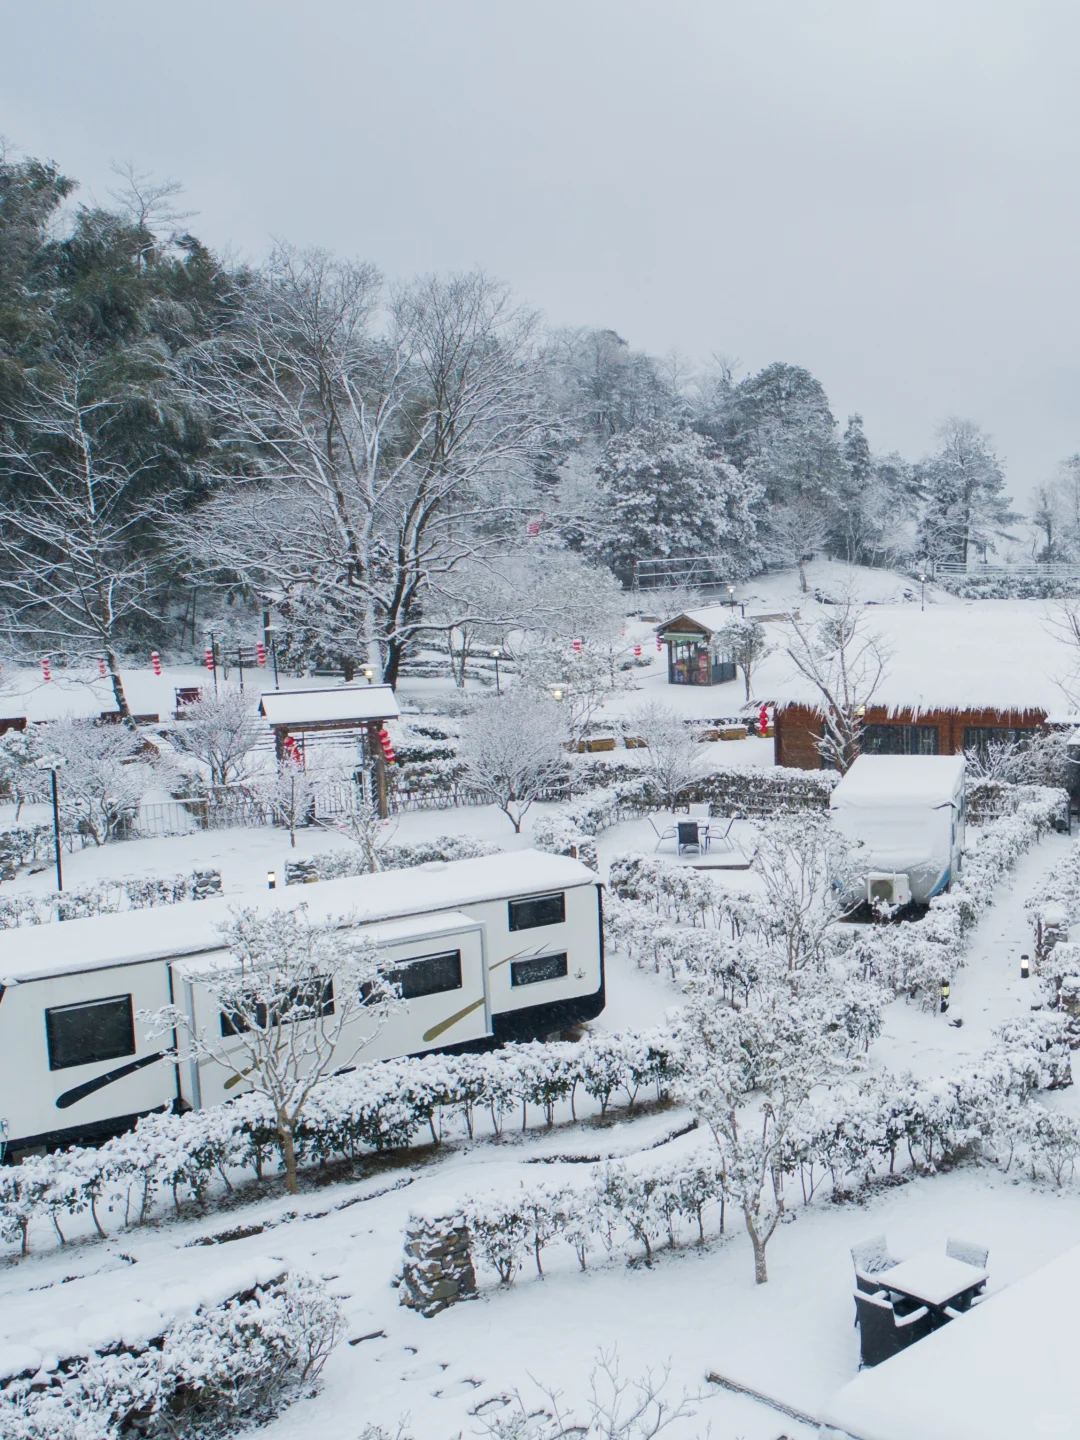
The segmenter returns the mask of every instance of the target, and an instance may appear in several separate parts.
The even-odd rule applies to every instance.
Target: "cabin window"
[[[456,950],[436,955],[422,957],[395,967],[386,977],[390,983],[400,987],[402,998],[406,1000],[461,989],[462,983],[461,952]]]
[[[539,896],[525,899],[509,901],[509,929],[513,931],[522,930],[563,923],[565,919],[565,896],[563,892]]]
[[[271,1004],[261,1001],[245,1005],[243,1010],[221,1011],[220,1026],[222,1036],[227,1037],[246,1032],[254,1025],[258,1029],[314,1018],[317,1011],[323,1016],[333,1015],[335,1009],[332,979],[327,978],[307,986],[292,986]]]
[[[511,962],[511,986],[516,987],[564,978],[568,973],[568,955],[565,952]]]
[[[78,1004],[46,1009],[45,1016],[50,1070],[57,1070],[134,1055],[136,1050],[131,994]]]
[[[913,725],[868,724],[863,727],[860,738],[861,753],[885,755],[935,755],[939,753],[939,730],[937,726]]]
[[[1035,732],[1030,728],[1020,728],[981,726],[966,726],[964,730],[964,738],[963,747],[965,752],[974,752],[983,758],[987,757],[992,748],[1015,745],[1027,745]]]

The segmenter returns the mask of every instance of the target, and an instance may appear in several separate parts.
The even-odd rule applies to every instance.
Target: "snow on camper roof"
[[[1080,1250],[1069,1251],[878,1366],[863,1371],[830,1399],[820,1418],[840,1434],[860,1440],[1012,1440],[1043,1434],[1073,1434],[1080,1411],[1080,1369],[1075,1361],[1080,1343],[1080,1312],[1075,1301],[1080,1285]]]
[[[963,755],[942,756],[860,755],[831,793],[830,808],[876,808],[881,807],[943,805],[952,801],[963,782],[965,763]]]
[[[400,712],[393,690],[389,685],[368,685],[364,684],[309,690],[264,692],[260,699],[260,712],[272,726],[294,726],[341,723],[397,718]]]
[[[0,959],[0,985],[31,981],[57,975],[163,959],[193,956],[222,948],[218,930],[238,908],[251,908],[263,913],[306,905],[314,922],[348,917],[360,924],[372,924],[440,911],[457,911],[468,905],[599,883],[596,873],[576,860],[529,850],[337,880],[241,894],[5,931]]]

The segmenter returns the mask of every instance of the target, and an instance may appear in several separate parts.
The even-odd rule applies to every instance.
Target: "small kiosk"
[[[668,683],[701,686],[708,686],[726,683],[736,679],[736,666],[721,637],[722,630],[733,618],[738,618],[739,609],[730,605],[719,605],[680,614],[657,628],[657,634],[668,649]]]

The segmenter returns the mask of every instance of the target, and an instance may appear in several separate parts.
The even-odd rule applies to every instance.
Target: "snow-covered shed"
[[[735,618],[746,618],[763,622],[787,618],[776,614],[760,615],[746,613],[745,607],[733,601],[684,612],[662,623],[657,629],[658,638],[667,646],[668,683],[707,686],[723,684],[736,679],[736,667],[723,636],[724,628]]]
[[[822,1440],[1003,1440],[1076,1433],[1080,1414],[1080,1369],[1075,1362],[1080,1343],[1080,1313],[1075,1302],[1080,1284],[1080,1248],[1072,1249],[878,1366],[864,1370],[831,1398],[822,1414]]]
[[[1011,741],[1037,732],[1051,715],[1067,708],[1062,685],[1080,668],[1080,653],[1066,641],[1043,604],[1031,602],[980,602],[976,605],[932,606],[923,611],[912,605],[874,607],[864,620],[866,630],[880,635],[885,658],[884,673],[867,704],[863,724],[863,751],[874,754],[945,755],[983,748],[993,741]],[[793,671],[781,674],[779,653],[755,678],[775,707],[775,758],[778,765],[800,768],[821,768],[818,742],[822,733],[820,698],[808,680]]]

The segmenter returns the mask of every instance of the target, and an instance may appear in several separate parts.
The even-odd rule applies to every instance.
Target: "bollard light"
[[[276,872],[272,870],[267,871],[267,883],[270,890],[276,889]]]
[[[940,1013],[944,1014],[948,1011],[950,998],[950,983],[946,980],[941,983]]]
[[[363,674],[368,683],[371,684],[373,680],[374,670],[370,667],[364,667]]]
[[[1026,979],[1030,978],[1030,960],[1028,954],[1022,954],[1020,958],[1020,968],[1021,978]]]
[[[554,687],[552,690],[552,696],[555,701],[560,702],[564,699],[564,691],[559,687]]]

